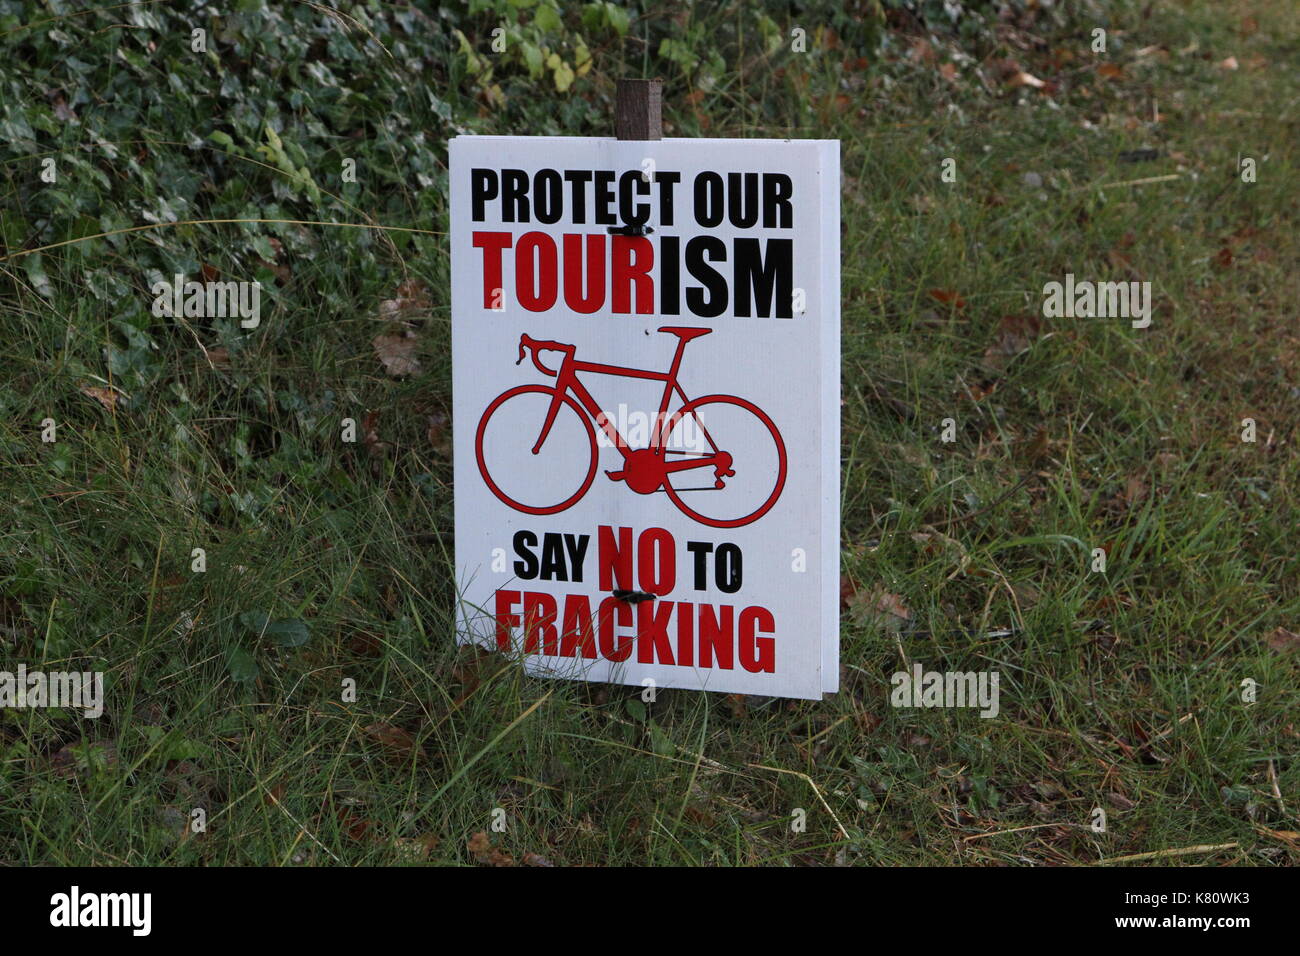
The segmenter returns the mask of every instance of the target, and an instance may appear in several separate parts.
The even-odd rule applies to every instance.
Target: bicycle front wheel
[[[672,465],[697,459],[701,465],[668,472],[663,489],[678,508],[694,520],[713,527],[740,527],[759,519],[773,507],[783,490],[787,469],[786,450],[779,431],[766,413],[749,401],[730,395],[709,395],[685,403],[668,422],[662,447],[666,461]]]
[[[556,390],[542,385],[522,385],[501,394],[486,408],[476,433],[476,456],[481,477],[495,496],[509,506],[524,513],[543,515],[565,511],[583,497],[594,480],[598,458],[597,441],[592,424],[569,394],[560,396],[561,406],[545,442],[535,448]]]

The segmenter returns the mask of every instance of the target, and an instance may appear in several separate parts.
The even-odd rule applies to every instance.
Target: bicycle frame
[[[498,395],[482,413],[475,439],[478,468],[486,484],[502,502],[520,512],[551,515],[571,507],[587,493],[599,467],[600,451],[597,436],[602,432],[624,460],[621,470],[605,469],[606,476],[640,495],[664,491],[676,507],[693,520],[715,527],[738,527],[758,519],[772,507],[780,495],[786,476],[786,451],[778,428],[760,407],[735,395],[709,394],[691,400],[682,389],[677,379],[687,342],[712,330],[699,328],[662,326],[658,331],[678,336],[679,341],[667,372],[577,360],[575,344],[537,340],[524,333],[520,338],[517,365],[529,357],[542,374],[556,380],[553,385],[521,384]],[[572,409],[585,433],[576,445],[561,450],[581,458],[584,443],[590,442],[586,473],[574,492],[557,503],[522,500],[491,476],[485,454],[485,437],[492,416],[503,404],[525,395],[546,397],[545,416],[530,452],[539,456],[564,405]],[[766,431],[768,438],[758,437],[757,449],[768,448],[776,457],[751,468],[762,460],[747,457],[741,498],[729,497],[727,501],[744,500],[763,490],[770,476],[771,490],[760,505],[751,500],[743,506],[749,513],[723,516],[710,509],[702,510],[682,499],[683,492],[723,491],[729,478],[737,477],[733,451],[721,449],[700,417],[703,407],[712,422],[715,409],[733,409],[720,427],[725,433],[738,413]],[[581,381],[582,372],[664,383],[657,414],[647,447],[632,447],[623,432]],[[679,487],[673,478],[674,474],[705,467],[712,469],[712,480],[701,482],[701,487]],[[687,441],[677,448],[667,447],[679,423],[689,418],[703,444]],[[507,443],[527,443],[528,436],[516,427],[500,437]],[[559,352],[564,356],[556,367],[545,364],[540,358],[542,352]],[[529,473],[529,465],[510,467],[513,477]],[[678,398],[682,404],[670,415],[668,406]]]
[[[632,449],[606,413],[578,378],[579,371],[658,381],[663,381],[665,385],[650,442],[649,450],[659,459],[666,454],[685,454],[662,447],[668,436],[668,407],[675,391],[684,404],[689,400],[676,380],[687,341],[680,339],[670,369],[666,372],[654,372],[626,367],[579,361],[575,358],[576,349],[571,346],[564,348],[565,356],[556,374],[555,392],[540,434],[532,450],[535,455],[544,444],[561,406],[563,396],[570,392],[611,440],[621,456],[625,459],[639,449]],[[661,467],[664,474],[701,467],[715,463],[717,448],[706,428],[697,418],[697,423],[714,453],[676,462],[663,462]],[[622,473],[607,473],[613,478],[622,478]],[[548,372],[537,360],[534,352],[534,363]]]

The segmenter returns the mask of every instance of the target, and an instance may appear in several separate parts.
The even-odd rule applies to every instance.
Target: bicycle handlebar
[[[535,340],[525,333],[521,335],[519,350],[519,357],[516,364],[521,364],[526,356],[526,349],[532,349],[531,357],[534,365],[542,372],[553,377],[558,375],[558,370],[551,369],[540,363],[539,352],[548,350],[572,353],[575,347],[552,341]]]

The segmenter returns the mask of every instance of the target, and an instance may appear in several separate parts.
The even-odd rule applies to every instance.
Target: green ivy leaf
[[[251,654],[242,648],[234,647],[228,649],[226,654],[227,666],[231,679],[238,683],[245,683],[254,681],[258,678],[260,673],[257,663]]]
[[[638,722],[643,723],[646,721],[647,713],[644,703],[636,696],[625,701],[625,708],[630,716]]]
[[[542,5],[537,8],[533,18],[533,23],[539,30],[549,33],[562,31],[563,24],[558,10],[548,5]]]

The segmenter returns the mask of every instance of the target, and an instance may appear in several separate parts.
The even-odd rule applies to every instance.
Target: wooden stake
[[[614,126],[616,138],[620,140],[660,140],[662,136],[661,104],[662,100],[662,81],[658,79],[618,79],[616,89]]]

